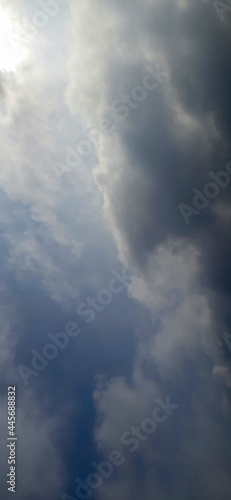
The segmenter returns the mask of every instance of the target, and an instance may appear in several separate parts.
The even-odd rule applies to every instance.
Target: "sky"
[[[230,262],[231,122],[231,1],[205,0],[2,0],[0,7],[0,269],[1,273],[0,398],[0,492],[3,500],[13,497],[19,500],[154,500],[229,500],[231,496],[231,363],[231,266]]]

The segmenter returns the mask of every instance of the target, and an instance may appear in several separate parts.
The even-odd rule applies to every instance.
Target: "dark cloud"
[[[215,197],[198,201],[204,208],[194,205],[197,189],[203,194],[208,183],[213,181],[210,172],[224,171],[231,160],[230,130],[231,42],[229,13],[222,23],[211,0],[188,0],[86,0],[82,2],[70,1],[71,16],[70,25],[64,34],[65,49],[53,39],[55,23],[51,37],[40,29],[35,51],[49,42],[47,57],[54,51],[56,56],[48,68],[28,64],[14,76],[3,75],[0,85],[4,106],[1,184],[1,220],[3,282],[0,296],[6,296],[2,313],[1,365],[6,372],[3,378],[4,384],[15,381],[17,363],[29,365],[32,348],[42,349],[49,330],[56,334],[70,320],[79,321],[83,333],[38,376],[30,393],[19,385],[19,431],[22,442],[19,472],[24,498],[55,498],[64,491],[74,494],[75,476],[83,479],[92,470],[91,463],[105,458],[107,452],[121,446],[120,435],[149,416],[157,397],[170,399],[179,404],[178,413],[172,418],[133,455],[127,453],[125,464],[95,493],[104,500],[117,500],[122,498],[224,500],[230,499],[230,351],[222,333],[231,331],[230,294],[231,289],[230,182],[224,188],[220,186]],[[76,306],[106,286],[111,268],[117,267],[116,250],[122,262],[133,271],[127,293],[133,302],[122,293],[87,327],[76,314]],[[49,164],[55,161],[63,162],[67,146],[75,148],[82,135],[82,123],[89,129],[98,127],[101,116],[110,116],[117,128],[113,134],[102,134],[91,158],[59,184]],[[158,65],[168,74],[144,100],[125,107],[127,116],[123,121],[112,106],[117,98],[120,104],[142,84],[149,68],[155,69]],[[182,203],[194,208],[189,218],[182,216]],[[107,233],[102,214],[102,199],[107,227],[111,235]],[[65,96],[69,111],[64,106],[64,78],[67,87]],[[91,169],[101,193],[97,193]],[[70,118],[69,110],[77,117]],[[1,389],[3,404],[5,391]],[[40,481],[45,477],[43,489]]]
[[[215,173],[225,169],[231,158],[230,137],[230,127],[231,43],[229,27],[226,22],[222,24],[212,4],[200,0],[181,8],[174,2],[170,4],[156,2],[143,12],[138,1],[131,10],[129,20],[127,16],[128,5],[123,12],[125,20],[124,37],[131,44],[132,35],[127,28],[132,19],[132,29],[138,40],[148,39],[149,44],[160,51],[167,63],[169,74],[169,82],[164,82],[122,122],[118,126],[119,139],[123,146],[127,163],[116,184],[108,183],[112,168],[117,168],[113,160],[102,184],[100,167],[96,177],[108,194],[113,221],[130,254],[132,263],[142,267],[159,244],[175,238],[184,238],[186,244],[193,244],[199,249],[201,256],[201,283],[213,292],[225,296],[230,294],[230,253],[231,239],[229,231],[230,215],[224,224],[223,217],[216,210],[219,203],[226,203],[226,211],[230,205],[231,181],[224,189],[220,188],[217,197],[209,200],[208,206],[197,215],[190,215],[190,224],[186,225],[178,206],[181,202],[193,207],[194,187],[204,194],[204,188],[212,179],[209,174],[211,170]],[[126,66],[126,54],[123,59],[112,59],[110,67],[116,66],[109,88],[110,100],[114,98],[119,87],[122,94],[141,80],[145,62],[138,54],[133,65],[129,59]]]
[[[68,103],[74,109],[79,104],[87,121],[96,126],[95,115],[99,111],[98,100],[107,95],[102,110],[114,119],[110,104],[118,98],[121,103],[125,94],[131,95],[132,89],[143,81],[146,66],[160,63],[170,75],[134,109],[130,109],[126,120],[116,119],[117,132],[109,138],[103,138],[99,150],[99,165],[95,171],[95,178],[105,197],[105,213],[116,241],[121,258],[136,274],[131,287],[131,295],[152,310],[152,327],[147,334],[141,336],[141,345],[133,375],[133,386],[138,402],[141,394],[141,384],[158,382],[158,388],[171,387],[171,377],[177,385],[179,398],[181,390],[179,379],[183,378],[187,387],[191,415],[183,413],[177,441],[172,450],[170,437],[166,447],[162,439],[160,467],[157,474],[153,459],[146,459],[147,450],[141,453],[146,477],[139,491],[134,478],[141,469],[132,458],[121,474],[120,486],[114,481],[103,489],[102,498],[137,498],[145,492],[145,498],[188,498],[229,499],[231,488],[229,478],[230,454],[226,444],[226,425],[220,415],[230,416],[229,389],[229,355],[221,338],[225,329],[231,330],[229,307],[230,289],[230,197],[231,183],[219,188],[215,197],[199,202],[208,205],[200,210],[192,204],[196,189],[203,193],[212,179],[209,173],[224,170],[231,159],[230,130],[231,41],[228,20],[221,22],[212,2],[200,0],[193,2],[182,1],[126,2],[104,2],[96,0],[92,8],[100,10],[103,20],[100,33],[93,25],[91,15],[85,12],[83,32],[75,36],[89,44],[89,34],[84,32],[91,26],[94,57],[72,63],[73,71],[85,71],[92,76],[92,84],[98,97],[89,96],[89,87],[76,80],[73,72],[70,77],[72,84],[67,91]],[[125,424],[129,411],[122,392],[130,391],[128,386],[122,387],[119,379],[110,381],[98,398],[103,420],[96,436],[105,441],[105,447],[114,442],[114,435],[121,426],[121,418],[117,414],[112,417],[112,409],[122,404]],[[187,225],[178,206],[183,203],[193,208],[193,212]],[[213,375],[222,381],[223,391],[216,386]],[[103,43],[110,29],[111,33],[106,50]],[[189,383],[198,376],[198,386]],[[145,361],[150,363],[148,372],[144,370]],[[171,451],[172,460],[169,466],[167,455]],[[148,477],[148,463],[154,479]]]

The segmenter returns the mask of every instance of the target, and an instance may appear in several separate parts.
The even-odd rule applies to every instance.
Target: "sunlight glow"
[[[16,29],[17,27],[15,22],[13,23],[8,14],[5,10],[0,10],[0,71],[4,71],[9,72],[15,71],[24,58],[26,53],[26,48],[21,45],[14,43],[16,36]]]

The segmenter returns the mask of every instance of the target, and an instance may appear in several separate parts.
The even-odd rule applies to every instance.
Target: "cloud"
[[[100,115],[110,113],[110,104],[116,96],[125,94],[139,81],[142,70],[147,64],[160,63],[169,72],[169,78],[138,109],[134,109],[125,120],[120,120],[118,131],[109,136],[102,136],[98,152],[98,165],[95,169],[95,179],[104,196],[104,210],[108,225],[115,239],[121,260],[141,276],[142,288],[138,298],[155,312],[156,302],[162,300],[166,308],[171,307],[172,295],[184,293],[188,270],[186,265],[195,273],[195,260],[193,253],[198,256],[199,276],[194,295],[190,280],[188,306],[185,299],[181,312],[186,326],[188,317],[195,324],[194,331],[199,329],[195,311],[201,310],[201,328],[208,331],[212,314],[215,322],[221,321],[220,312],[216,306],[211,310],[213,295],[223,293],[226,286],[222,275],[229,267],[226,249],[230,246],[230,237],[220,223],[215,208],[222,200],[213,200],[205,211],[191,221],[190,228],[186,228],[178,208],[180,202],[190,203],[195,185],[200,189],[207,183],[209,170],[220,170],[230,152],[227,140],[229,131],[225,110],[230,96],[222,91],[231,77],[229,61],[230,40],[226,27],[222,27],[210,5],[200,0],[193,4],[172,2],[170,6],[163,2],[145,2],[145,10],[138,1],[133,9],[120,3],[97,1],[78,6],[71,4],[72,15],[69,66],[70,79],[66,95],[67,102],[73,113],[78,108],[89,127],[95,127]],[[159,263],[161,279],[166,280],[164,295],[159,292],[153,262],[157,261],[161,247],[165,253],[169,249],[169,263],[161,259]],[[177,291],[173,293],[165,274],[165,266],[180,270],[173,286]],[[223,202],[228,203],[229,185],[221,195]],[[209,62],[213,60],[216,33],[218,38],[214,65]],[[77,53],[71,48],[78,44],[85,52]],[[203,26],[204,19],[209,19],[209,30],[205,32]],[[92,17],[100,12],[99,22],[95,25]],[[131,290],[131,294],[137,298],[138,286]],[[150,281],[154,281],[151,289],[153,300],[149,298]],[[173,337],[177,348],[180,334]],[[211,351],[215,346],[212,332],[211,337]],[[121,38],[125,49],[119,52]],[[163,348],[168,349],[163,335]],[[194,339],[192,331],[189,336]],[[201,309],[199,303],[202,298]]]
[[[222,366],[216,366],[218,365],[214,366],[213,372],[214,376],[219,378],[222,380],[224,380],[226,386],[229,388],[231,387],[231,375],[230,370],[228,367]]]
[[[177,442],[168,441],[172,463],[176,460],[172,479],[168,490],[163,479],[170,471],[165,440],[160,450],[164,471],[153,472],[152,458],[143,485],[145,497],[172,498],[218,498],[221,480],[224,486],[222,494],[224,499],[230,496],[231,486],[228,474],[230,455],[226,445],[225,431],[219,419],[222,414],[229,417],[230,399],[227,390],[228,373],[224,363],[226,357],[221,341],[222,332],[231,328],[229,308],[230,290],[230,234],[227,230],[227,223],[221,223],[221,204],[225,204],[225,214],[229,214],[230,186],[186,227],[178,208],[179,203],[191,204],[193,188],[203,189],[209,178],[209,172],[222,170],[231,158],[229,109],[230,99],[228,91],[231,81],[230,50],[230,35],[227,25],[221,24],[211,3],[199,0],[193,3],[175,1],[133,2],[132,6],[120,2],[97,0],[80,4],[71,3],[69,79],[66,95],[66,101],[72,113],[80,112],[89,128],[95,128],[102,116],[111,116],[111,104],[113,100],[129,93],[133,86],[140,83],[145,66],[161,63],[169,75],[169,79],[138,108],[132,110],[126,119],[118,121],[117,131],[109,136],[102,135],[97,151],[98,164],[94,171],[95,180],[103,194],[105,218],[116,242],[120,259],[135,275],[129,289],[130,296],[150,310],[151,322],[142,333],[142,324],[137,326],[140,344],[133,372],[132,387],[120,378],[106,382],[104,389],[96,392],[97,407],[101,418],[96,434],[97,443],[115,446],[115,437],[130,417],[130,406],[135,413],[135,401],[140,402],[139,411],[148,403],[141,396],[134,378],[138,370],[139,378],[146,381],[153,377],[153,386],[160,388],[177,386],[179,396],[184,390],[182,385],[185,381],[190,412],[185,411]],[[142,467],[127,465],[120,485],[103,486],[102,498],[117,498],[131,494],[133,498],[140,497],[140,490],[136,488],[136,476]],[[147,472],[149,463],[145,449],[141,454],[141,462]],[[221,391],[212,374],[221,376],[224,381]],[[182,467],[184,479],[181,484],[177,477]],[[208,449],[210,436],[213,436],[209,453]]]
[[[2,432],[1,437],[1,461],[2,465],[1,476],[1,487],[3,498],[8,498],[6,478],[10,468],[8,462],[9,448],[5,445],[11,441],[5,441],[8,436],[7,415],[7,387],[16,385],[16,425],[15,432],[18,439],[16,443],[16,468],[17,474],[16,493],[22,495],[26,500],[32,497],[37,500],[48,498],[55,499],[61,492],[61,488],[65,475],[64,467],[56,445],[54,436],[61,432],[63,423],[61,417],[49,416],[43,409],[36,396],[30,391],[25,391],[20,383],[18,385],[18,378],[15,367],[14,353],[16,344],[19,340],[18,330],[20,322],[15,308],[4,301],[1,307],[1,328],[2,332],[1,343],[0,374],[1,372],[0,419]]]
[[[134,273],[128,294],[146,309],[148,320],[141,314],[136,328],[139,344],[130,379],[100,377],[94,396],[97,415],[95,440],[100,452],[117,447],[117,439],[125,429],[148,414],[156,395],[172,394],[183,403],[182,416],[169,423],[158,439],[140,448],[139,457],[131,457],[119,474],[120,483],[113,479],[102,487],[101,497],[115,500],[122,497],[145,498],[180,498],[217,500],[222,482],[222,500],[230,497],[231,486],[228,471],[230,456],[226,434],[230,415],[229,359],[221,340],[222,332],[231,330],[230,303],[230,234],[227,230],[230,211],[230,185],[186,226],[178,208],[180,203],[191,205],[194,187],[201,190],[209,180],[209,171],[220,172],[231,158],[230,143],[230,34],[227,24],[222,25],[211,2],[174,0],[138,1],[87,0],[70,3],[71,18],[62,34],[54,29],[51,36],[41,30],[25,61],[15,74],[2,75],[1,80],[2,113],[1,134],[2,138],[0,184],[3,209],[1,213],[2,241],[8,270],[14,270],[17,281],[22,283],[28,272],[39,278],[45,291],[54,300],[67,305],[78,295],[80,286],[98,282],[109,253],[113,254],[102,218],[101,201],[107,226],[113,236],[121,262]],[[53,440],[53,430],[59,436],[61,421],[47,416],[31,394],[23,393],[20,400],[19,429],[23,439],[20,475],[23,487],[30,497],[46,498],[57,495],[59,490],[60,463]],[[89,160],[85,182],[81,182],[81,171],[77,170],[60,184],[54,174],[53,163],[64,161],[66,147],[76,147],[83,123],[89,130],[96,129],[104,116],[116,121],[116,131],[112,134],[101,134],[94,156]],[[154,70],[159,65],[169,76],[142,102],[131,98],[132,90],[143,82],[147,65]],[[13,361],[10,326],[4,325],[2,367],[8,366],[7,377],[12,375]],[[115,113],[115,102],[118,98],[127,117]],[[42,492],[39,477],[47,477]],[[99,193],[90,178],[92,169]],[[26,485],[26,470],[30,473],[31,478]],[[28,469],[27,456],[34,466]],[[107,247],[103,254],[101,239]],[[13,231],[6,235],[7,224]],[[7,309],[2,308],[4,322]],[[77,118],[71,121],[70,112]]]
[[[30,48],[26,58],[15,72],[1,74],[1,128],[2,146],[0,156],[1,165],[0,178],[0,192],[3,211],[1,218],[3,229],[1,237],[8,250],[7,267],[15,270],[20,282],[27,273],[32,273],[54,300],[64,304],[78,296],[79,289],[85,279],[82,280],[83,270],[87,268],[89,241],[96,247],[105,231],[102,221],[101,199],[92,177],[91,168],[95,160],[94,156],[82,166],[82,170],[74,169],[69,178],[58,180],[54,170],[55,163],[65,164],[67,146],[76,148],[79,140],[84,138],[82,126],[80,118],[73,120],[65,105],[63,95],[65,83],[65,22],[60,26],[55,24],[59,16],[48,29],[39,30],[38,36],[28,42]],[[11,15],[20,19],[24,17],[30,19],[30,13],[23,2],[14,6],[12,1]],[[90,283],[91,279],[90,272],[86,271]],[[38,7],[36,1],[31,9]],[[61,17],[66,20],[67,13]],[[11,231],[7,231],[10,224]]]
[[[16,468],[17,472],[16,493],[22,495],[26,500],[32,497],[38,500],[48,498],[54,499],[61,494],[62,481],[64,480],[64,468],[55,443],[54,435],[59,433],[61,424],[58,418],[54,418],[46,416],[39,406],[32,393],[27,392],[20,396],[17,393],[16,416],[16,433],[18,440],[16,443]],[[9,449],[6,446],[7,427],[6,420],[6,397],[1,397],[1,406],[2,410],[0,415],[1,427],[5,432],[5,436],[4,441],[1,445],[1,460],[3,467],[1,474],[1,487],[3,491],[4,498],[7,498],[6,478],[10,468],[8,464]],[[49,474],[46,473],[49,468]]]

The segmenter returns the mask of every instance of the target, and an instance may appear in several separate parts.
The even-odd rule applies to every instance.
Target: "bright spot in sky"
[[[0,10],[0,71],[4,71],[8,72],[15,71],[24,58],[26,53],[26,48],[20,45],[14,41],[17,39],[17,27],[15,21],[14,24],[5,10]]]

